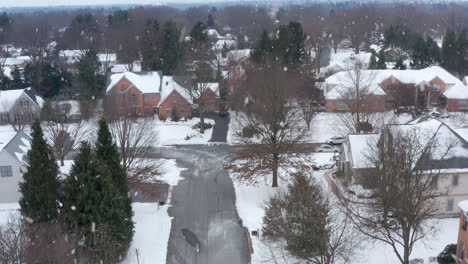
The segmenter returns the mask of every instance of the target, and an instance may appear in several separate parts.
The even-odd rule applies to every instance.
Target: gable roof
[[[16,132],[10,131],[8,132],[2,132],[2,136],[0,139],[0,151],[6,151],[19,162],[23,164],[25,163],[25,155],[31,147],[30,143],[31,137],[22,131]]]
[[[162,77],[161,88],[161,99],[158,105],[161,105],[175,89],[185,100],[191,104],[192,104],[192,100],[190,95],[185,87],[192,85],[192,81],[191,79],[187,77],[177,76],[164,76]]]
[[[377,143],[380,134],[357,134],[355,135],[349,135],[348,137],[349,147],[349,151],[350,155],[348,158],[352,165],[352,168],[358,169],[363,168],[368,168],[370,164],[368,164],[368,160],[366,156],[366,153],[369,147],[370,146]]]
[[[119,81],[125,78],[132,83],[134,87],[141,91],[143,93],[157,93],[160,91],[161,79],[161,73],[157,71],[150,71],[148,72],[127,72],[111,74],[109,77],[108,84],[106,89],[106,93],[110,91]]]
[[[1,91],[0,89],[0,112],[9,112],[13,106],[14,106],[17,101],[23,94],[29,97],[35,103],[40,107],[42,107],[43,103],[43,99],[39,96],[35,90],[31,88],[24,88],[26,89],[21,89],[11,90]]]
[[[381,83],[392,76],[399,81],[406,84],[412,84],[417,85],[424,82],[428,83],[437,77],[447,84],[452,86],[445,92],[449,92],[452,87],[459,86],[458,89],[463,85],[462,81],[457,78],[441,67],[439,66],[432,66],[427,68],[419,70],[361,70],[364,80],[369,82],[365,84],[369,86],[369,93],[377,95],[384,95],[386,94],[380,86]],[[339,99],[349,86],[350,78],[354,76],[354,72],[341,71],[325,79],[325,83],[328,85],[337,85],[329,91],[325,91],[325,99]]]

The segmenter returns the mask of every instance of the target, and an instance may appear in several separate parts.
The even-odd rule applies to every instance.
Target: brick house
[[[468,87],[460,80],[439,66],[433,66],[419,70],[361,70],[359,79],[361,88],[368,95],[365,101],[369,103],[366,109],[373,112],[380,112],[387,111],[399,106],[412,106],[416,105],[427,108],[433,106],[444,108],[449,112],[464,111],[468,111]],[[354,72],[341,71],[327,78],[322,88],[325,98],[326,111],[330,112],[349,111],[351,107],[347,95],[353,92],[353,88],[357,82]]]
[[[109,109],[108,114],[113,113],[119,115],[127,114],[135,117],[144,116],[152,116],[156,115],[163,120],[177,116],[180,119],[190,119],[193,115],[193,103],[189,94],[185,87],[192,85],[192,81],[187,77],[173,76],[162,76],[161,72],[152,71],[154,72],[128,72],[112,74],[109,78],[106,93],[106,108]],[[206,96],[210,98],[215,105],[219,105],[219,95],[217,91],[210,89]],[[209,88],[218,89],[217,84],[211,84]],[[214,107],[209,110],[218,111]]]
[[[468,264],[468,200],[465,200],[458,203],[458,207],[460,208],[460,220],[457,244],[457,264]]]

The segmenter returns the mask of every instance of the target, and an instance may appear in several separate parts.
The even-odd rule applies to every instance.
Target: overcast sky
[[[226,2],[231,1],[244,1],[242,0],[0,0],[0,7],[30,7],[53,6],[61,6],[94,5],[119,4],[134,4],[155,5],[167,3],[206,3],[218,1]]]

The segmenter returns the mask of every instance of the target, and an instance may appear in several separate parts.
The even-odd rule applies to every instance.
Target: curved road
[[[245,232],[240,223],[235,206],[235,194],[232,182],[223,167],[226,150],[219,147],[181,147],[162,149],[159,155],[165,158],[176,159],[179,167],[188,168],[180,174],[184,178],[174,189],[169,214],[173,217],[170,237],[168,247],[167,264],[209,264],[213,263],[234,264],[240,264],[249,263],[249,255]],[[198,254],[196,243],[200,243]]]

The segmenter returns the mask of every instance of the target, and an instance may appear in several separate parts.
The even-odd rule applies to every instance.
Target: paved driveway
[[[240,225],[235,206],[235,195],[232,182],[223,167],[223,156],[226,152],[220,148],[194,147],[165,148],[160,154],[165,158],[175,158],[179,167],[188,168],[180,174],[184,178],[174,189],[171,208],[169,214],[174,217],[172,225],[168,248],[167,259],[167,264],[209,264],[213,263],[232,264],[240,264],[249,263],[250,258],[244,229]]]

